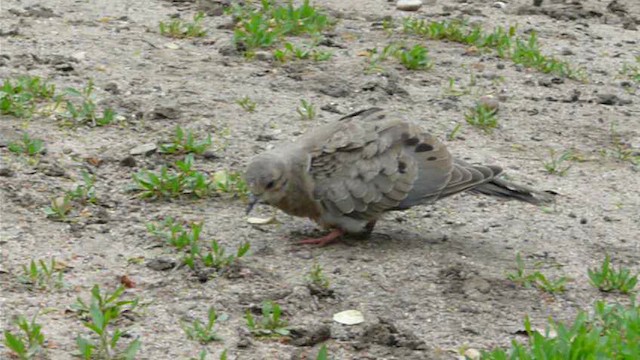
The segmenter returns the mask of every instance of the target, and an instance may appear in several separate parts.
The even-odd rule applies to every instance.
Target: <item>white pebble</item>
[[[417,11],[422,5],[422,1],[420,0],[398,0],[396,4],[397,9],[403,11]]]

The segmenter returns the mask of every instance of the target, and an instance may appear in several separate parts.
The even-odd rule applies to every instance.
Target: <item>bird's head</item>
[[[289,181],[287,167],[284,160],[273,154],[259,155],[252,159],[247,168],[245,175],[245,179],[251,193],[251,198],[247,213],[248,214],[256,203],[259,201],[275,205],[286,196],[287,185]]]

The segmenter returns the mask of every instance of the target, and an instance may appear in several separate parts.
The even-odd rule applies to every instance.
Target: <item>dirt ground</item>
[[[190,20],[197,6],[190,0],[99,1],[3,0],[0,4],[0,79],[26,74],[47,78],[59,88],[81,88],[92,78],[100,105],[113,107],[124,119],[117,125],[68,129],[51,117],[37,116],[28,121],[0,115],[0,167],[11,169],[0,177],[0,331],[9,327],[12,316],[39,314],[47,342],[47,359],[70,359],[77,348],[75,338],[88,331],[69,307],[79,295],[86,299],[93,284],[113,290],[124,274],[136,283],[125,296],[138,296],[146,306],[121,324],[131,338],[141,338],[140,359],[189,359],[204,347],[184,337],[180,321],[205,318],[209,306],[229,316],[216,327],[223,340],[206,345],[212,359],[228,348],[229,359],[314,359],[323,337],[333,359],[454,359],[463,348],[487,349],[508,344],[521,333],[526,314],[541,329],[550,316],[565,321],[604,296],[590,285],[586,270],[599,264],[608,252],[615,263],[640,272],[640,167],[614,157],[616,145],[640,153],[640,87],[618,73],[640,55],[640,2],[633,0],[544,1],[540,8],[531,7],[531,0],[484,1],[480,0],[428,0],[418,13],[397,12],[394,3],[381,0],[315,1],[339,22],[330,32],[334,57],[327,62],[293,61],[283,65],[261,60],[247,60],[230,50],[233,33],[228,29],[229,15],[207,16],[204,22],[209,35],[198,40],[176,40],[159,35],[158,23],[176,14]],[[213,156],[195,158],[198,169],[210,174],[222,169],[243,170],[250,156],[349,112],[376,105],[420,123],[442,139],[460,122],[459,138],[446,141],[452,152],[469,161],[504,166],[509,179],[560,194],[551,209],[466,194],[401,213],[389,213],[368,240],[347,240],[322,248],[294,245],[295,240],[320,233],[312,222],[275,212],[280,224],[256,226],[246,222],[244,201],[214,197],[202,200],[144,201],[127,192],[135,172],[176,160],[159,154],[136,156],[133,168],[121,163],[137,145],[167,140],[177,125],[214,138]],[[523,68],[491,54],[469,54],[465,46],[445,41],[424,41],[398,32],[389,38],[380,25],[384,17],[414,16],[431,20],[464,18],[487,27],[517,25],[519,33],[538,32],[543,52],[585,69],[589,81],[583,83]],[[146,224],[167,216],[204,222],[204,238],[216,239],[230,250],[247,241],[252,247],[234,276],[220,276],[204,281],[185,266],[161,271],[146,266],[158,258],[179,261],[181,256],[146,233]],[[99,205],[69,224],[47,219],[42,210],[50,200],[79,183],[82,168],[95,174]],[[429,71],[409,71],[390,60],[382,73],[366,73],[368,61],[361,53],[402,39],[427,46],[435,66]],[[278,301],[296,335],[290,342],[254,339],[247,335],[244,312],[267,300]],[[24,263],[54,257],[66,265],[65,290],[32,291],[16,280]],[[533,288],[516,287],[505,275],[513,270],[518,252],[530,269],[540,261],[545,275],[571,277],[565,293],[550,295]],[[500,101],[499,128],[489,135],[464,123],[464,112],[483,95],[492,94]],[[47,152],[36,165],[8,151],[5,145],[25,131],[46,142]],[[565,177],[546,173],[541,162],[549,157],[549,149],[572,150],[584,161],[573,161]],[[304,278],[314,264],[321,265],[330,281],[333,297],[312,295]],[[348,327],[332,321],[332,314],[352,308],[364,313],[365,323]],[[301,120],[295,109],[303,98],[318,106],[315,120]],[[246,95],[258,104],[255,113],[246,112],[235,102]],[[465,94],[448,94],[450,77]],[[274,211],[258,205],[256,215],[269,217]],[[7,349],[0,343],[0,359],[10,359]]]

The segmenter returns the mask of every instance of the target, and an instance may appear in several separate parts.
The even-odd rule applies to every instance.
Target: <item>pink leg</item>
[[[328,234],[322,237],[316,238],[310,238],[299,241],[298,244],[307,244],[323,246],[333,242],[340,237],[346,233],[340,229],[334,229]]]

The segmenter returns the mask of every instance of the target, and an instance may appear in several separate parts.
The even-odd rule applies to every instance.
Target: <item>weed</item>
[[[389,58],[394,56],[401,49],[401,45],[393,43],[386,45],[380,52],[377,48],[372,49],[369,53],[370,62],[368,71],[381,71],[382,69],[380,63],[384,62]]]
[[[494,128],[498,127],[498,120],[496,114],[497,110],[487,105],[488,104],[478,103],[474,108],[470,108],[468,112],[464,115],[467,123],[474,126],[478,127],[482,129],[486,132],[490,132]]]
[[[262,0],[260,9],[253,9],[239,6],[233,7],[231,11],[237,21],[234,33],[234,42],[244,49],[246,54],[250,56],[255,48],[270,47],[280,39],[289,36],[294,36],[306,34],[316,36],[331,24],[327,16],[314,7],[310,5],[309,0],[305,0],[298,8],[291,1],[285,6],[278,5],[270,0]]]
[[[98,200],[96,195],[95,184],[95,176],[90,175],[87,171],[83,170],[81,174],[83,180],[83,184],[77,185],[75,189],[71,190],[66,193],[66,197],[72,200],[80,202],[82,204],[97,204]]]
[[[553,280],[546,277],[545,275],[538,271],[531,273],[526,273],[524,262],[519,253],[516,256],[516,272],[507,274],[507,278],[517,284],[522,286],[529,287],[534,286],[541,290],[551,294],[564,292],[566,282],[569,280],[563,276]]]
[[[627,294],[633,291],[638,281],[639,274],[631,275],[631,271],[627,268],[620,267],[617,270],[611,265],[610,258],[607,254],[600,268],[588,269],[588,275],[593,286],[604,292],[619,291],[620,293]]]
[[[14,324],[25,334],[15,334],[8,330],[4,330],[4,345],[17,356],[18,359],[23,360],[32,359],[44,352],[43,346],[44,344],[44,334],[41,333],[42,326],[36,323],[37,312],[29,322],[24,316],[20,315],[15,319]]]
[[[324,275],[322,267],[318,264],[314,264],[310,270],[306,278],[308,282],[311,286],[316,287],[321,289],[325,289],[329,288],[330,283],[327,277]]]
[[[225,194],[229,194],[243,198],[247,198],[249,193],[248,186],[240,173],[234,171],[220,170],[215,173],[213,177],[213,185],[217,192]]]
[[[185,332],[186,336],[191,340],[196,340],[202,344],[206,344],[213,341],[218,341],[222,340],[218,335],[213,328],[215,324],[218,319],[215,309],[211,308],[208,311],[208,316],[206,325],[204,324],[197,319],[190,324],[182,323],[182,327]]]
[[[629,64],[625,63],[622,70],[620,71],[621,75],[625,76],[629,79],[637,83],[640,83],[640,55],[635,57],[635,64]]]
[[[247,96],[244,96],[243,98],[236,100],[236,103],[242,107],[242,109],[246,111],[251,113],[255,111],[256,109],[257,104],[253,101]]]
[[[497,360],[516,359],[523,360],[546,359],[588,359],[592,358],[605,359],[634,359],[640,348],[640,307],[636,304],[625,306],[617,304],[607,304],[602,301],[597,301],[592,315],[585,311],[580,311],[572,324],[564,324],[550,319],[544,334],[532,328],[530,320],[527,316],[524,322],[525,330],[528,335],[528,344],[522,344],[514,340],[509,350],[498,349],[482,353],[481,360]],[[556,336],[551,336],[551,331],[555,332]]]
[[[56,260],[52,258],[48,265],[44,260],[34,261],[36,260],[31,260],[29,265],[22,265],[23,273],[19,278],[19,281],[28,285],[36,289],[44,289],[51,288],[60,289],[64,286],[63,275],[63,271],[57,268]]]
[[[576,71],[572,69],[568,63],[544,55],[540,52],[536,32],[532,33],[527,41],[517,39],[512,50],[511,58],[514,63],[522,65],[529,68],[534,68],[543,73],[551,73],[560,76],[578,79],[579,75]]]
[[[201,198],[211,193],[212,189],[212,183],[206,175],[193,169],[193,165],[194,161],[193,154],[187,154],[184,161],[179,160],[173,164],[175,171],[170,171],[166,166],[162,166],[159,173],[155,173],[145,170],[133,174],[134,186],[133,190],[139,192],[139,197],[144,198],[156,199],[161,198],[174,198],[185,194],[192,195]]]
[[[560,176],[564,176],[571,167],[571,164],[567,165],[563,165],[565,162],[573,159],[573,155],[572,151],[566,151],[558,155],[555,150],[551,149],[549,151],[549,160],[543,161],[543,165],[545,170],[550,174],[556,174]]]
[[[302,60],[311,58],[315,61],[325,61],[331,59],[334,53],[326,51],[322,51],[312,47],[311,48],[303,47],[298,47],[289,42],[284,44],[284,49],[276,49],[273,53],[274,59],[280,62],[285,62],[292,57],[298,60]]]
[[[94,85],[92,80],[90,80],[83,90],[78,90],[74,88],[66,88],[65,91],[66,95],[70,97],[79,99],[79,103],[75,103],[68,99],[66,101],[66,108],[67,112],[64,116],[78,124],[88,124],[92,126],[105,126],[112,123],[116,114],[111,108],[104,108],[101,117],[97,113],[96,97],[93,93],[94,89]]]
[[[72,209],[72,205],[70,197],[66,194],[65,196],[55,197],[51,199],[50,206],[44,208],[44,212],[47,217],[56,220],[62,221],[66,221],[67,216]]]
[[[301,99],[301,104],[296,110],[297,112],[303,120],[308,119],[306,120],[311,120],[315,118],[316,114],[315,106],[309,101],[308,103],[305,99]]]
[[[118,328],[114,328],[113,323],[126,311],[133,311],[137,306],[139,302],[138,298],[131,300],[121,300],[120,298],[125,290],[124,286],[120,286],[111,294],[107,292],[102,293],[98,285],[94,285],[91,291],[91,300],[89,306],[79,298],[73,308],[79,312],[85,319],[83,319],[83,325],[93,332],[93,338],[78,336],[76,340],[82,358],[87,360],[95,358],[112,359],[134,359],[137,352],[141,345],[140,339],[136,339],[130,342],[123,350],[119,350],[117,346],[120,339],[126,333]]]
[[[452,131],[447,134],[447,139],[450,141],[452,141],[456,139],[459,132],[462,126],[461,124],[457,123],[453,129],[452,130]]]
[[[416,45],[410,49],[401,49],[395,53],[395,55],[403,66],[410,70],[423,70],[430,69],[434,64],[429,60],[428,55],[428,50],[420,45]]]
[[[178,223],[171,217],[167,217],[162,223],[158,224],[151,223],[147,224],[147,230],[155,236],[165,240],[167,244],[174,247],[178,250],[182,250],[190,246],[194,243],[198,243],[202,229],[203,224],[200,222],[194,222],[190,224],[190,229],[186,229],[182,224]]]
[[[225,254],[226,250],[216,240],[212,240],[211,245],[211,250],[203,256],[201,258],[202,262],[204,266],[213,268],[218,270],[222,269],[231,265],[238,259],[242,257],[247,253],[250,248],[250,244],[248,242],[241,245],[238,248],[235,255],[234,254],[228,255]]]
[[[35,156],[44,152],[45,151],[44,142],[39,139],[32,139],[29,134],[25,132],[20,142],[13,142],[8,144],[8,149],[12,152],[19,154],[24,154],[30,156]]]
[[[23,118],[28,118],[35,112],[37,101],[53,99],[55,92],[55,86],[46,82],[39,77],[35,76],[20,76],[13,80],[5,79],[0,90],[0,114],[6,115],[10,115]]]
[[[281,309],[279,305],[272,301],[267,301],[262,304],[262,316],[260,322],[256,322],[250,310],[247,310],[245,317],[248,327],[252,334],[261,337],[265,336],[269,337],[288,336],[290,332],[287,326],[287,322],[281,319]]]
[[[609,155],[621,161],[625,161],[635,165],[640,165],[640,155],[636,153],[633,148],[622,140],[616,129],[616,124],[614,121],[610,126],[610,134],[612,145],[613,146],[602,150],[603,155]]]
[[[194,15],[192,22],[186,22],[180,19],[174,19],[167,23],[161,21],[159,24],[160,34],[168,37],[177,38],[187,38],[202,37],[206,36],[207,32],[202,26],[202,22],[205,16],[203,12],[199,12]]]
[[[318,352],[317,357],[316,355],[316,360],[327,360],[329,359],[328,355],[328,351],[326,345],[323,344]]]
[[[211,136],[209,135],[204,139],[197,140],[191,131],[184,131],[180,126],[176,126],[174,136],[170,143],[161,144],[159,148],[161,153],[174,154],[186,154],[190,153],[197,154],[203,154],[212,144]]]

